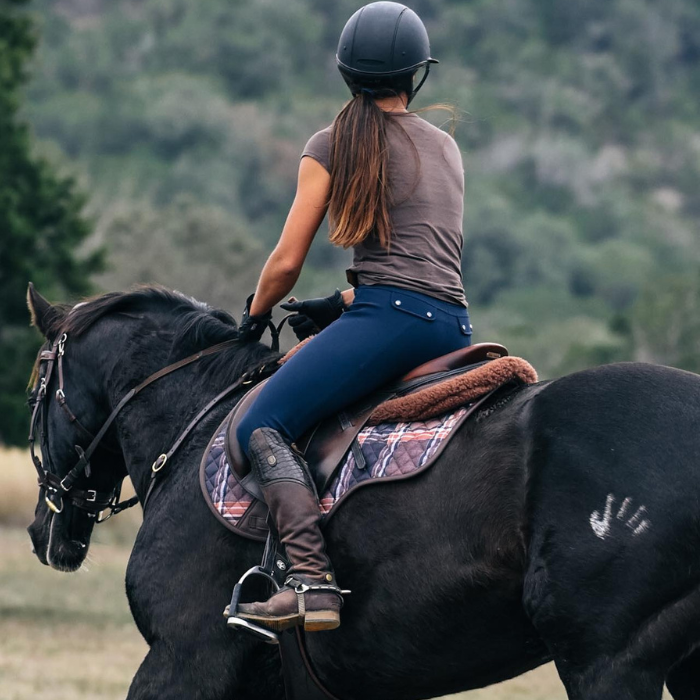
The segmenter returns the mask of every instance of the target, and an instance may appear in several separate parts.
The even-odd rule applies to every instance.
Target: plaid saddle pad
[[[364,465],[358,465],[350,449],[327,489],[320,497],[320,511],[327,516],[335,506],[346,499],[358,486],[367,482],[406,478],[429,466],[441,446],[457,426],[461,424],[470,411],[471,406],[464,406],[444,415],[423,421],[391,423],[367,426],[356,436],[365,461]],[[204,497],[210,508],[222,523],[239,534],[260,539],[251,532],[251,518],[264,516],[265,510],[257,500],[246,491],[231,468],[226,455],[225,444],[228,422],[228,417],[214,435],[203,457],[200,470],[200,481]],[[262,531],[266,529],[263,523],[252,523],[253,528]]]

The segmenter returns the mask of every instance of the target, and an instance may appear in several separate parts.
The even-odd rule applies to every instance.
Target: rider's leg
[[[429,360],[470,345],[471,335],[467,310],[427,296],[390,287],[364,287],[357,289],[355,300],[348,311],[299,350],[269,380],[239,425],[237,435],[241,449],[246,450],[253,430],[258,427],[273,427],[291,443],[324,417],[337,411]]]
[[[361,287],[349,311],[297,352],[268,382],[241,422],[237,435],[242,448],[247,448],[254,472],[263,487],[264,496],[293,566],[291,573],[307,585],[326,586],[302,594],[303,600],[287,586],[265,603],[239,606],[239,615],[277,628],[303,623],[298,607],[300,601],[320,620],[315,629],[326,629],[337,625],[338,597],[327,588],[335,584],[319,526],[320,514],[312,480],[302,459],[289,445],[323,417],[340,409],[425,361],[469,345],[470,335],[466,310],[425,296],[394,289]]]
[[[319,527],[320,513],[314,484],[303,459],[291,449],[278,432],[271,428],[264,427],[255,429],[249,442],[249,455],[254,475],[260,486],[289,559],[293,566],[284,588],[267,602],[238,605],[238,616],[267,626],[277,631],[301,624],[309,632],[336,628],[340,623],[339,612],[342,602],[329,559],[325,553],[325,543]]]

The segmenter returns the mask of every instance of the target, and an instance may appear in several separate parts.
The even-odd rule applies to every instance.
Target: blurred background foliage
[[[639,359],[700,371],[700,5],[694,0],[436,0],[413,0],[408,3],[426,20],[434,55],[440,59],[415,106],[448,100],[463,110],[455,135],[464,155],[466,177],[464,274],[477,341],[500,341],[533,362],[546,378],[603,362]],[[277,237],[293,197],[299,155],[307,137],[330,122],[349,95],[333,63],[337,38],[345,21],[363,2],[345,0],[35,0],[27,7],[40,38],[20,116],[32,129],[35,157],[77,180],[88,201],[83,212],[91,233],[75,243],[79,259],[104,248],[107,269],[90,277],[96,290],[124,288],[135,282],[159,282],[238,313]],[[350,254],[330,247],[320,232],[295,295],[325,294],[342,285]],[[74,295],[85,290],[53,282],[34,279],[44,293]],[[15,433],[0,428],[0,438],[15,440]]]

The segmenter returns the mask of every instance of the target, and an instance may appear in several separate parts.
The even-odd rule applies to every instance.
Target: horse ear
[[[27,302],[31,316],[32,324],[39,329],[48,340],[53,328],[54,333],[58,321],[64,316],[63,310],[59,307],[53,306],[40,294],[35,289],[33,283],[29,282],[27,296]]]

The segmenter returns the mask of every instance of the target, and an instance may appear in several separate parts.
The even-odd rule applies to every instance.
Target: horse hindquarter
[[[700,433],[696,430],[700,409],[700,376],[652,365],[628,364],[600,367],[552,382],[534,401],[531,416],[532,444],[529,499],[530,555],[524,590],[525,609],[550,649],[570,698],[657,700],[670,669],[700,643],[700,462]]]

